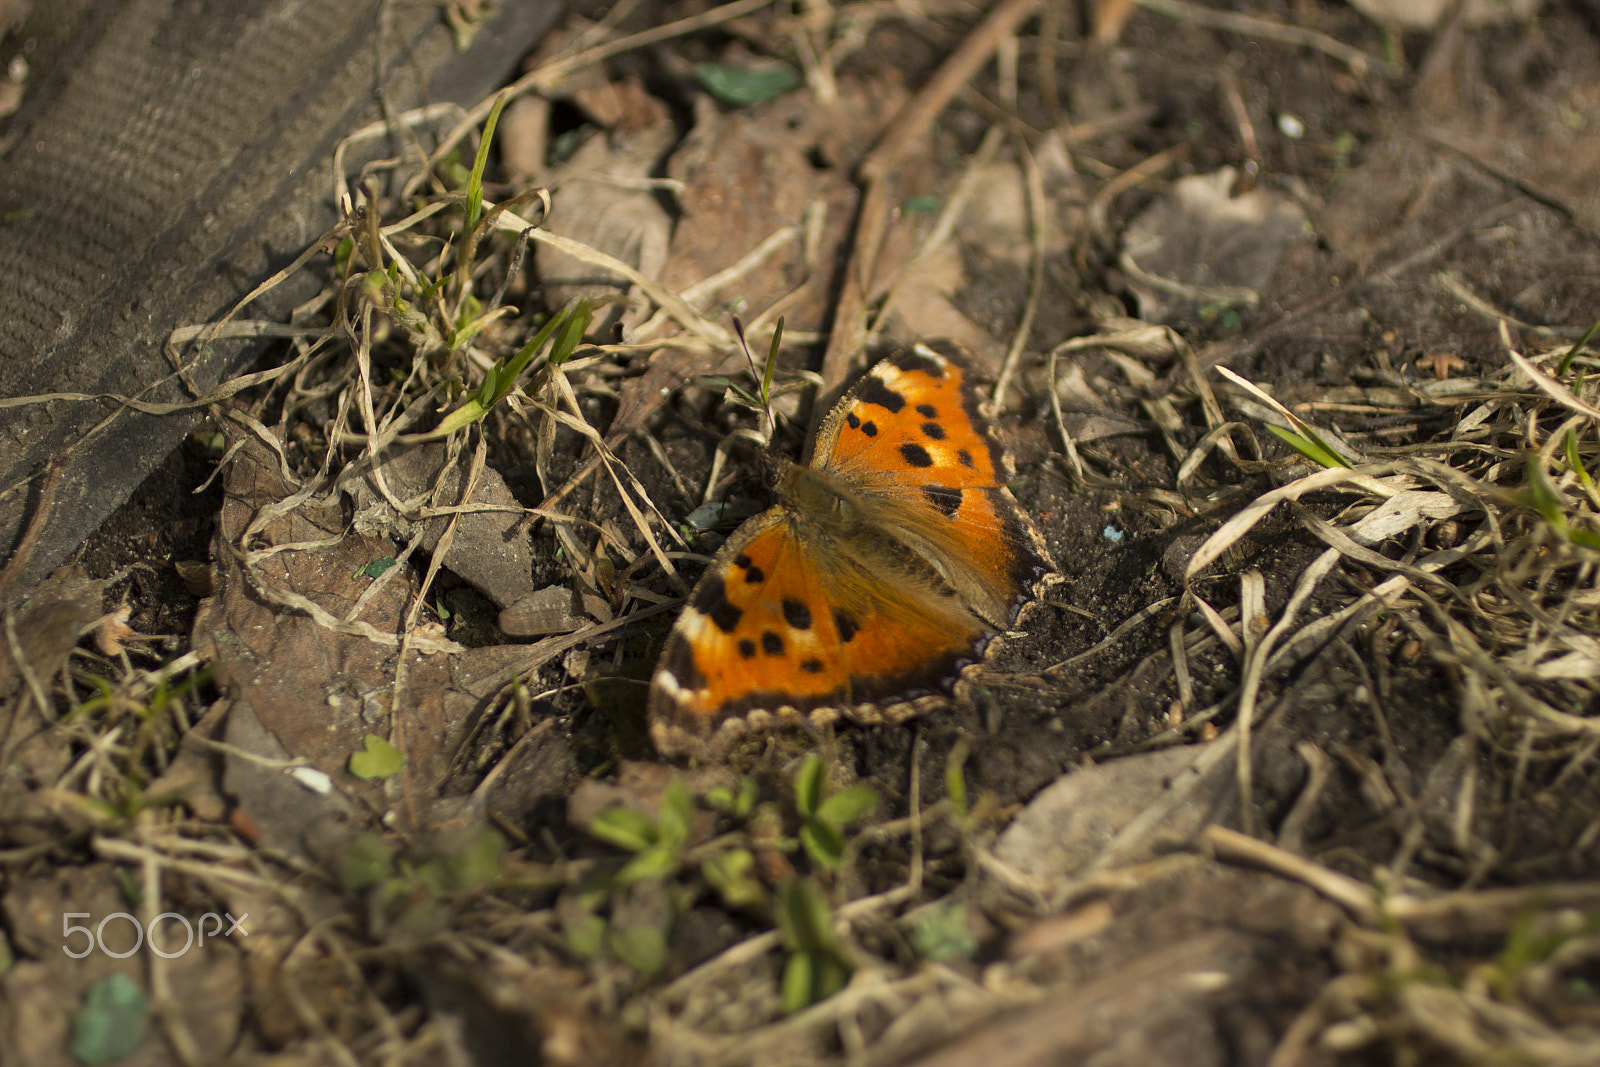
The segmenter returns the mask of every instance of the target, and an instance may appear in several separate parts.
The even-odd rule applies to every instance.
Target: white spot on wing
[[[897,392],[906,393],[918,378],[926,376],[904,371],[889,360],[884,360],[874,367],[870,373],[881,381],[889,388]],[[919,344],[913,347],[919,356],[933,362],[942,369],[947,369],[949,365],[948,358]]]
[[[686,606],[681,614],[676,626],[679,633],[693,645],[699,645],[704,640],[706,627],[714,625],[708,616],[691,606]]]
[[[911,376],[887,361],[873,369],[872,375],[884,383],[889,389],[903,394],[906,390],[908,381]]]
[[[654,673],[653,684],[663,691],[676,702],[681,702],[685,691],[671,671],[661,667]]]

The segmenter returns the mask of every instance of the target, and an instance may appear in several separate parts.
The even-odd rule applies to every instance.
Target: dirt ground
[[[0,1059],[9,1063],[1098,1064],[1600,1063],[1600,421],[1589,332],[1600,311],[1600,13],[1592,4],[1194,3],[797,4],[743,2],[575,13],[528,62],[485,153],[483,225],[468,219],[482,121],[454,144],[441,124],[414,127],[431,158],[377,166],[337,250],[306,265],[328,283],[268,382],[227,398],[66,569],[9,608],[0,818]],[[953,695],[905,723],[816,727],[761,735],[703,766],[659,758],[648,739],[646,684],[671,622],[709,553],[771,497],[764,453],[800,457],[813,415],[880,354],[934,336],[970,351],[1018,469],[1010,490],[1040,528],[1061,578]],[[112,955],[161,914],[249,918],[194,953]],[[770,434],[733,321],[760,363],[782,316]],[[121,913],[83,958],[63,957],[59,900],[92,924]],[[491,387],[519,351],[537,357],[504,396]]]

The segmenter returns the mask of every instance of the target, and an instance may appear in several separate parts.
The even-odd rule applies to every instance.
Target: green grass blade
[[[776,321],[774,332],[767,359],[763,369],[761,393],[761,403],[765,405],[770,402],[771,384],[774,374],[784,329],[784,317],[780,316]]]
[[[1555,485],[1539,462],[1537,454],[1530,453],[1527,460],[1528,485],[1533,507],[1549,524],[1565,531],[1568,525],[1562,503],[1562,499]]]
[[[588,298],[581,298],[568,314],[552,347],[548,362],[554,367],[560,367],[568,360],[584,336],[592,317],[591,306]]]
[[[1565,437],[1564,446],[1565,456],[1570,467],[1577,475],[1583,485],[1590,490],[1594,489],[1594,484],[1583,463],[1577,447],[1577,438],[1574,430],[1569,429]]]
[[[1557,368],[1557,375],[1559,376],[1567,374],[1575,358],[1600,330],[1600,319],[1593,323],[1582,336],[1564,355]]]
[[[1292,448],[1314,463],[1325,468],[1351,468],[1351,464],[1318,434],[1308,426],[1307,431],[1308,436],[1303,436],[1290,430],[1271,424],[1266,424],[1267,429]]]
[[[496,100],[487,119],[470,175],[467,188],[467,229],[469,233],[475,228],[482,216],[482,176],[486,166],[489,151],[501,112],[509,101],[509,96],[503,92]]]

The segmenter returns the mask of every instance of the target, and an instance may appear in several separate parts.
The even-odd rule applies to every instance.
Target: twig
[[[40,490],[34,513],[5,566],[0,572],[0,603],[4,600],[6,590],[25,566],[47,525],[64,470],[64,465],[59,462],[52,464]],[[18,668],[26,668],[19,659]],[[46,710],[42,704],[41,713]]]

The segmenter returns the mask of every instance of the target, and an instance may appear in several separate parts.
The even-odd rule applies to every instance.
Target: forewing
[[[880,361],[836,404],[818,434],[811,465],[862,495],[872,521],[899,528],[915,547],[939,560],[948,570],[971,574],[979,588],[966,593],[973,607],[997,626],[1009,625],[1052,567],[1040,536],[1004,485],[1013,477],[1009,456],[990,430],[968,362],[956,348],[918,344]]]

